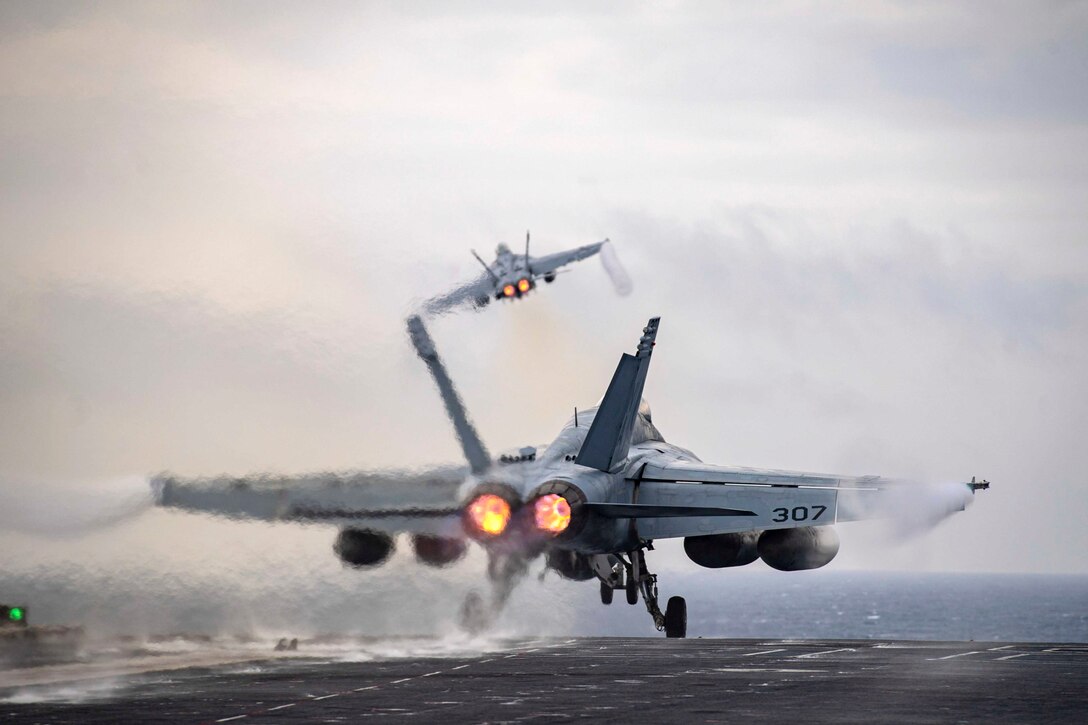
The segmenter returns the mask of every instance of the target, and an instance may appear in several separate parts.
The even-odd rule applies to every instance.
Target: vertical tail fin
[[[472,254],[483,267],[488,275],[497,286],[500,282],[498,277],[484,261],[474,250],[470,250]]]
[[[607,472],[615,470],[626,460],[631,443],[635,420],[640,404],[651,355],[654,346],[660,318],[656,317],[650,319],[643,331],[635,355],[623,354],[596,414],[575,462],[579,464]]]
[[[407,324],[410,337],[418,355],[426,364],[440,392],[448,416],[453,424],[463,452],[472,472],[476,474],[484,473],[490,466],[489,455],[483,443],[468,417],[465,407],[454,386],[420,317],[414,315],[408,318]]]
[[[530,242],[530,233],[527,229],[526,235],[525,258],[525,266],[527,272],[531,277],[532,273],[529,250]]]

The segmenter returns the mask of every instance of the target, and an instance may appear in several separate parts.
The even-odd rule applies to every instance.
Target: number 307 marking
[[[779,508],[773,509],[772,513],[777,514],[771,521],[778,522],[785,522],[790,520],[797,521],[817,520],[826,510],[827,506],[815,505],[811,507],[798,506],[791,509],[787,508]]]

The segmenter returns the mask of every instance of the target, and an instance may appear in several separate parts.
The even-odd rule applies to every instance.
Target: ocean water
[[[482,572],[467,564],[443,570],[428,570],[410,564],[367,571],[248,572],[196,577],[178,573],[98,570],[72,566],[0,575],[0,599],[28,605],[35,624],[80,624],[92,633],[117,634],[192,633],[270,636],[332,634],[448,636],[457,632],[458,611],[466,593],[483,583]],[[866,639],[1088,642],[1088,576],[879,572],[823,570],[783,573],[761,567],[752,569],[661,572],[661,604],[677,593],[688,599],[689,637],[760,638],[861,638]],[[494,625],[491,635],[516,637],[597,635],[658,636],[642,603],[630,606],[618,591],[611,606],[601,605],[597,582],[572,582],[534,571],[519,586]]]
[[[1088,642],[1088,577],[1045,575],[875,572],[869,571],[790,572],[735,572],[735,577],[710,579],[690,574],[669,579],[670,590],[682,591],[688,600],[689,636],[722,637],[830,638],[860,638],[914,640],[942,640]]]

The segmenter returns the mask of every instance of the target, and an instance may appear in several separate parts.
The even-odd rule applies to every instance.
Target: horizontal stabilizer
[[[587,503],[582,505],[605,518],[648,518],[671,517],[700,516],[757,516],[755,512],[738,509],[711,507],[639,504],[601,503]]]

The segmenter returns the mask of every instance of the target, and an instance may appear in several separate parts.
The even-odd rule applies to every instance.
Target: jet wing
[[[465,302],[470,302],[475,306],[479,306],[478,301],[484,299],[490,300],[495,291],[495,286],[492,280],[488,275],[484,274],[469,282],[453,289],[448,292],[431,298],[424,303],[424,309],[427,314],[440,314]]]
[[[586,245],[565,251],[531,258],[530,267],[534,275],[539,276],[548,274],[567,264],[587,258],[598,253],[608,239],[595,243]]]
[[[407,532],[455,538],[463,537],[459,491],[468,473],[465,468],[439,468],[424,472],[346,473],[322,473],[292,477],[268,476],[201,478],[183,478],[168,474],[155,475],[150,481],[156,504],[163,507],[205,513],[235,519],[330,524],[390,533]]]
[[[905,516],[934,523],[962,509],[972,500],[971,484],[954,483],[937,486],[874,476],[845,476],[723,466],[683,460],[652,460],[644,466],[638,484],[637,507],[646,507],[646,514],[626,514],[637,520],[639,535],[650,539],[767,529],[778,529],[830,524],[845,521]]]

